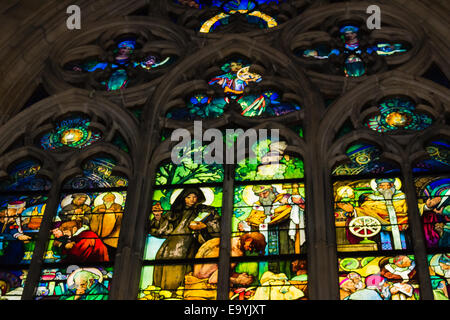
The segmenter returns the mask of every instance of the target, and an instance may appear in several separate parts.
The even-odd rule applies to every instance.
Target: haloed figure
[[[201,244],[212,238],[214,233],[216,237],[220,231],[219,220],[219,216],[215,208],[202,204],[206,199],[202,191],[196,188],[190,188],[183,191],[176,199],[172,205],[171,210],[165,214],[163,218],[167,221],[164,225],[167,230],[171,230],[170,235],[161,246],[156,255],[156,260],[167,259],[176,259],[193,258]],[[189,267],[185,265],[176,265],[172,266],[155,266],[154,273],[154,285],[160,287],[164,290],[175,290],[183,284],[185,274],[189,271]],[[210,214],[202,221],[195,221],[199,214],[206,212]],[[170,228],[167,224],[171,224]]]
[[[60,300],[107,300],[109,294],[108,290],[102,283],[102,276],[100,271],[96,269],[86,270],[82,269],[78,269],[68,279],[68,286],[72,288],[65,295],[60,298]],[[70,282],[73,282],[72,285],[69,285]]]
[[[123,214],[123,207],[118,203],[116,203],[116,195],[112,193],[106,193],[102,199],[103,203],[97,206],[92,210],[92,214],[89,216],[90,224],[90,230],[97,234],[108,249],[108,255],[114,258],[117,248]]]

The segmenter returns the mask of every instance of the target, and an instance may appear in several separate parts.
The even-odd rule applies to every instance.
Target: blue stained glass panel
[[[431,142],[426,148],[429,158],[425,159],[421,161],[417,162],[413,168],[413,173],[426,172],[437,172],[448,171],[450,166],[450,145],[447,141],[441,140],[437,140]]]
[[[83,175],[80,175],[71,179],[64,184],[64,189],[87,189],[100,188],[123,187],[128,186],[128,180],[124,177],[112,175],[112,171],[116,165],[116,161],[112,158],[104,157],[102,158],[95,158],[84,163],[82,167],[83,171]]]
[[[381,152],[376,146],[365,144],[356,144],[347,149],[346,153],[350,160],[350,161],[335,167],[332,174],[336,176],[355,175],[370,174],[391,173],[395,173],[399,172],[399,169],[391,163],[381,160]]]

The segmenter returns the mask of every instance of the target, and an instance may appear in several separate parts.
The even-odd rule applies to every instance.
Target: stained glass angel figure
[[[223,65],[221,69],[224,73],[214,77],[209,81],[209,85],[214,86],[219,86],[222,90],[224,95],[215,97],[199,94],[191,97],[184,108],[176,108],[169,110],[165,117],[176,120],[189,120],[211,118],[216,118],[221,116],[225,110],[225,108],[234,102],[234,103],[241,107],[240,112],[244,117],[273,116],[279,116],[301,109],[296,103],[285,102],[281,101],[281,95],[274,91],[266,90],[259,94],[247,94],[244,89],[252,83],[260,83],[263,78],[261,75],[250,71],[250,65],[239,59],[235,59]]]
[[[209,85],[219,85],[223,88],[227,98],[227,104],[230,100],[235,100],[242,108],[241,115],[248,117],[256,117],[264,114],[270,116],[277,116],[289,113],[300,109],[300,107],[296,105],[288,103],[283,103],[280,101],[280,95],[275,92],[269,91],[265,91],[261,94],[244,94],[244,89],[251,83],[258,83],[262,81],[262,76],[256,73],[250,72],[250,65],[245,65],[240,59],[226,64],[221,69],[227,73],[215,77],[209,81]]]

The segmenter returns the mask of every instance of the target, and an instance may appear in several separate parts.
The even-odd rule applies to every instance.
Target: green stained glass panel
[[[254,181],[263,180],[286,179],[300,179],[304,177],[304,164],[301,159],[285,153],[287,143],[283,141],[273,142],[269,139],[257,142],[251,147],[255,156],[251,158],[249,157],[239,162],[236,167],[236,172],[235,179],[238,181]]]

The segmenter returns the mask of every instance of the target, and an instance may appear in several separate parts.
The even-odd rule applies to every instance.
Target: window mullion
[[[229,298],[230,261],[231,249],[231,225],[233,212],[234,198],[234,184],[235,166],[232,164],[224,164],[224,175],[222,209],[220,242],[219,264],[217,300],[228,300]]]
[[[33,254],[23,293],[22,300],[34,300],[36,291],[40,278],[44,257],[46,251],[53,220],[58,208],[61,185],[57,180],[53,185],[48,197],[46,208],[41,224],[39,234]]]
[[[404,187],[408,209],[408,219],[412,234],[412,243],[416,264],[416,268],[420,282],[419,286],[421,300],[434,300],[427,260],[425,238],[420,217],[420,213],[417,204],[418,204],[413,175],[410,164],[403,163],[402,168]]]

